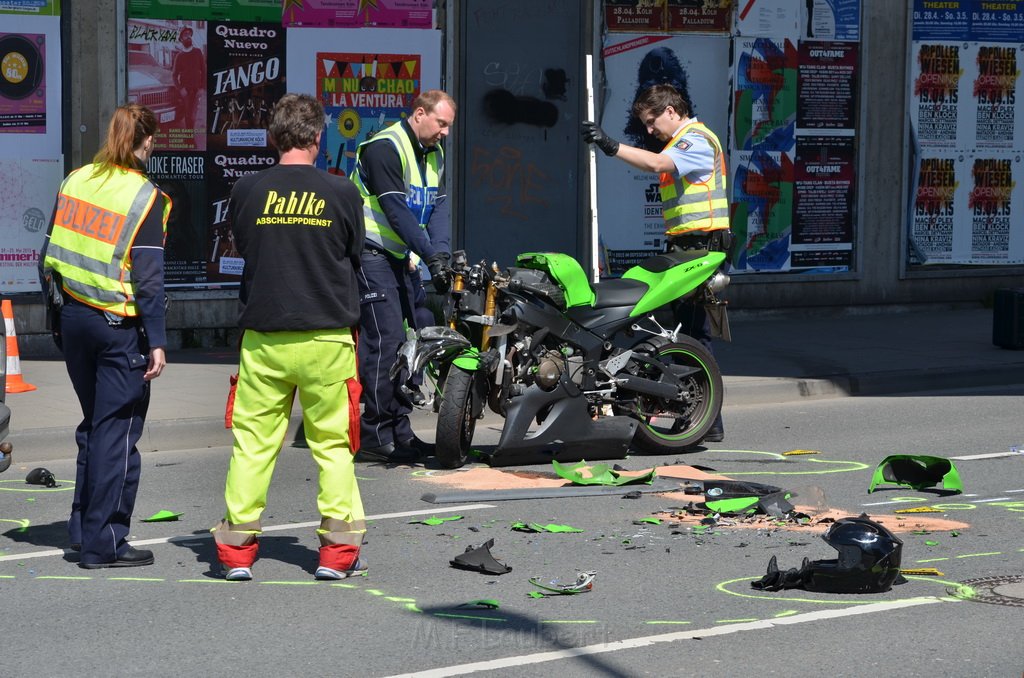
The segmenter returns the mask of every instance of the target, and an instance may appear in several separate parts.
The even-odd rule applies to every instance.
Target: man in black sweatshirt
[[[240,292],[239,326],[243,333],[238,381],[233,410],[234,447],[225,487],[226,516],[213,530],[218,557],[229,580],[249,580],[257,554],[260,523],[276,458],[282,446],[295,392],[302,405],[306,440],[320,471],[317,501],[321,516],[318,579],[339,579],[366,571],[358,556],[365,528],[363,508],[354,472],[353,455],[358,448],[360,387],[356,371],[355,331],[360,316],[356,273],[365,236],[360,193],[349,180],[314,168],[325,120],[321,103],[309,95],[286,94],[273,108],[269,132],[280,154],[279,165],[239,179],[232,190],[229,216],[236,245],[245,261]]]

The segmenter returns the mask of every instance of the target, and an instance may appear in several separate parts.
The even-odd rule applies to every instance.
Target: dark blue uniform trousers
[[[358,341],[359,377],[363,387],[364,410],[361,419],[361,447],[371,448],[408,441],[414,436],[408,416],[412,409],[412,401],[399,389],[399,381],[390,379],[389,372],[397,357],[398,349],[406,337],[405,323],[414,328],[416,324],[414,308],[419,278],[410,274],[408,259],[397,259],[369,246],[363,252],[358,278],[361,304],[360,330]]]
[[[78,450],[76,483],[71,514],[68,525],[71,542],[82,544],[80,563],[111,563],[128,548],[127,540],[139,482],[140,458],[136,445],[141,435],[149,403],[150,385],[142,379],[148,363],[136,325],[111,327],[102,313],[91,307],[76,303],[64,305],[61,315],[64,356],[68,372],[82,409],[83,419],[76,431]]]

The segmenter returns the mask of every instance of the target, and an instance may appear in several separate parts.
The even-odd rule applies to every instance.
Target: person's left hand
[[[164,348],[152,348],[150,352],[148,366],[143,378],[145,381],[149,381],[160,376],[166,364],[166,356]]]

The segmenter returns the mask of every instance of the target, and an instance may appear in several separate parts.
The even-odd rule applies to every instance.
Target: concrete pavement
[[[993,310],[980,307],[903,307],[856,309],[806,309],[783,312],[732,312],[732,343],[716,342],[715,350],[725,376],[725,413],[732,408],[805,399],[891,394],[926,390],[1024,384],[1024,351],[1005,350],[992,345]],[[236,353],[230,349],[170,351],[167,368],[155,384],[144,436],[139,446],[141,451],[206,448],[231,444],[230,431],[224,428],[223,419],[229,376],[235,371]],[[36,391],[6,395],[12,413],[11,432],[15,463],[72,457],[75,453],[73,434],[82,414],[61,360],[21,357],[23,379],[37,387]],[[417,411],[413,426],[424,439],[434,440],[434,415]],[[487,416],[500,425],[500,418],[488,411]]]

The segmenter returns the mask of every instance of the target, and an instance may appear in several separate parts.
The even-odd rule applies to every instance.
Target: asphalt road
[[[819,537],[824,528],[798,531],[720,526],[701,535],[684,524],[633,522],[682,503],[651,493],[632,500],[614,496],[432,505],[420,495],[445,489],[423,477],[462,474],[435,469],[358,465],[363,501],[371,521],[364,548],[370,575],[337,583],[313,582],[316,559],[315,468],[305,449],[289,447],[281,455],[270,494],[255,582],[229,583],[217,577],[209,529],[221,516],[223,479],[230,451],[226,448],[146,453],[133,542],[156,551],[155,566],[91,572],[77,568],[66,547],[63,523],[70,500],[72,460],[46,462],[62,483],[54,490],[23,485],[28,466],[16,464],[0,478],[0,598],[2,605],[0,673],[6,676],[165,676],[234,674],[256,676],[383,676],[400,674],[518,676],[836,676],[1020,676],[1024,665],[1019,633],[1022,608],[953,599],[947,592],[966,579],[1024,576],[1024,455],[996,456],[1023,442],[1021,387],[882,398],[852,398],[726,409],[727,442],[685,455],[631,458],[619,463],[631,469],[677,461],[707,467],[734,478],[776,485],[809,495],[813,485],[823,490],[826,504],[849,513],[890,513],[897,507],[939,506],[943,517],[970,524],[953,533],[904,534],[903,567],[936,567],[942,576],[916,577],[884,594],[853,596],[790,591],[763,593],[749,588],[774,554],[783,568],[836,555]],[[895,487],[867,494],[872,469],[882,458],[895,453],[956,457],[966,492],[958,496]],[[447,561],[492,537],[494,557],[514,569],[501,577],[456,570]],[[572,580],[581,569],[597,571],[593,591],[579,595],[531,599],[529,578]],[[514,521],[573,525],[583,533],[534,535],[509,530]],[[140,519],[163,509],[183,513],[177,522],[142,523]],[[462,519],[431,526],[409,521],[462,515]],[[481,598],[497,600],[498,609],[459,606]],[[495,444],[497,431],[478,430],[478,444]],[[530,466],[507,471],[548,473],[550,469]],[[816,455],[781,456],[793,449],[814,450]]]

